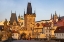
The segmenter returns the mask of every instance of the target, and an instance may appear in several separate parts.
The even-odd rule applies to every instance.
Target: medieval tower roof
[[[28,2],[27,9],[27,14],[32,14],[32,7],[30,2]]]

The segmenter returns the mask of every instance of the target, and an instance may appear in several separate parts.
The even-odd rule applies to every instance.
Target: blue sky
[[[56,10],[56,12],[59,16],[60,13],[60,16],[64,16],[64,0],[0,0],[0,21],[5,20],[6,17],[9,21],[10,20],[11,14],[11,9],[14,14],[15,10],[16,12],[17,17],[20,13],[20,15],[24,15],[24,8],[26,13],[27,3],[30,2],[31,2],[32,7],[32,11],[33,13],[35,9],[36,13],[36,21],[45,20],[49,20],[51,16],[51,13],[54,14]]]

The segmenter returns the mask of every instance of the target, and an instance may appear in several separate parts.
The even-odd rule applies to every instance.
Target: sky
[[[18,18],[19,14],[23,16],[24,14],[24,9],[26,13],[26,11],[28,2],[31,2],[32,8],[32,10],[33,14],[35,10],[36,15],[36,19],[35,17],[36,21],[45,20],[49,20],[51,17],[51,13],[54,14],[56,10],[57,15],[59,16],[60,13],[60,16],[64,16],[64,0],[0,0],[0,21],[6,20],[4,19],[7,18],[5,19],[10,20],[11,14],[11,9],[13,14],[14,13],[15,13],[16,10],[16,14]]]

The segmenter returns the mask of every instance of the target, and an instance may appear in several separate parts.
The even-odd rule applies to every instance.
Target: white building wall
[[[64,39],[64,33],[55,33],[55,37],[59,39]]]
[[[46,34],[46,37],[50,36],[53,37],[54,35],[54,30],[49,30],[53,28],[51,27],[44,27],[43,30],[43,34]]]
[[[46,34],[46,37],[50,37],[48,36],[51,35],[51,31],[50,30],[49,31],[50,27],[44,27],[43,29],[43,33]]]
[[[19,39],[19,34],[17,33],[13,33],[12,36],[13,39]]]

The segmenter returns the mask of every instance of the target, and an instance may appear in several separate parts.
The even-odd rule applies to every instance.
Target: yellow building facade
[[[26,36],[29,36],[27,35],[31,34],[31,38],[38,38],[36,37],[42,38],[46,38],[46,34],[44,33],[43,32],[44,25],[43,27],[42,23],[44,23],[49,22],[47,23],[51,22],[51,24],[50,28],[54,28],[50,31],[52,32],[50,33],[52,37],[54,36],[54,32],[57,27],[58,26],[54,26],[53,22],[52,24],[53,20],[51,15],[51,19],[49,20],[47,20],[35,21],[36,16],[35,11],[33,14],[32,11],[31,3],[28,3],[27,8],[27,12],[26,14],[24,10],[24,17],[23,18],[25,19],[21,19],[19,15],[18,20],[19,24],[23,23],[21,26],[22,29],[23,27],[23,30],[19,30],[19,33],[22,34],[23,32],[27,34]],[[55,11],[55,13],[54,19],[57,23],[58,19],[56,13]],[[39,23],[39,27],[38,28],[37,23]],[[46,26],[46,28],[47,28],[47,27]]]

